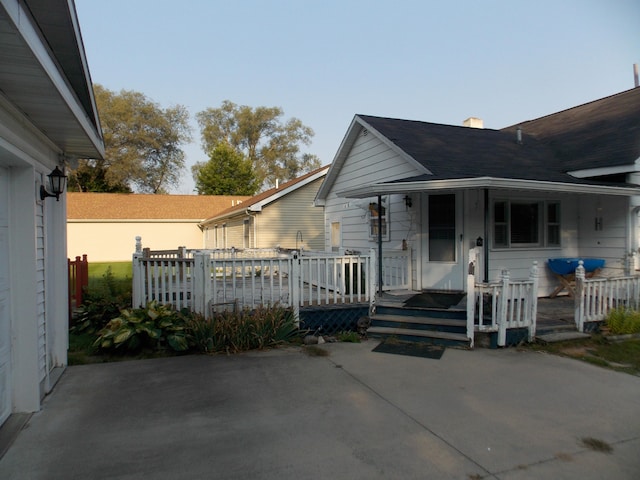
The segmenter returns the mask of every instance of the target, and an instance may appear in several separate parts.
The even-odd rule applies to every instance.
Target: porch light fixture
[[[51,192],[48,192],[42,184],[40,187],[40,199],[43,200],[47,197],[55,197],[57,202],[59,200],[59,196],[63,193],[67,177],[60,169],[56,166],[54,170],[48,175],[49,179],[49,184]]]
[[[404,200],[406,207],[408,208],[412,207],[412,199],[409,195],[405,195]]]

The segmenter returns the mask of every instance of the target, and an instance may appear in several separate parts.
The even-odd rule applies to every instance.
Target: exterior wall
[[[143,247],[148,247],[154,250],[174,249],[181,245],[192,249],[203,248],[203,234],[197,225],[198,221],[188,222],[106,222],[78,221],[68,220],[67,225],[67,258],[73,258],[87,254],[89,262],[103,262],[130,261],[135,250],[135,236],[141,236]]]
[[[257,248],[272,248],[276,246],[293,249],[302,246],[308,250],[324,250],[325,246],[324,235],[324,217],[322,208],[313,206],[313,201],[324,177],[308,184],[265,206],[261,212],[256,214],[256,228]]]
[[[325,248],[331,250],[331,223],[340,222],[340,248],[366,251],[377,246],[377,240],[369,237],[369,225],[368,206],[370,202],[377,202],[377,197],[366,199],[351,199],[338,197],[335,192],[368,184],[378,181],[388,181],[404,178],[422,173],[403,159],[371,133],[365,135],[361,131],[343,165],[338,176],[327,197],[325,205]],[[387,196],[386,208],[389,216],[390,228],[390,238],[383,241],[383,249],[400,249],[404,239],[412,250],[412,257],[415,257],[417,245],[416,236],[419,232],[415,229],[420,220],[418,206],[420,202],[413,198],[413,208],[406,208],[403,195]]]
[[[264,206],[260,212],[243,213],[220,220],[214,224],[207,225],[203,234],[206,248],[273,248],[277,246],[284,248],[299,248],[303,245],[306,250],[325,250],[323,208],[313,206],[313,200],[324,178],[322,177],[301,187],[274,201]],[[245,245],[245,221],[249,219],[249,245]],[[226,245],[222,244],[222,230],[226,230]],[[216,245],[215,238],[216,225],[218,232],[218,241]]]

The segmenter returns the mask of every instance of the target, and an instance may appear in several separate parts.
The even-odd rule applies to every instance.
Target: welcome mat
[[[371,351],[373,352],[394,354],[411,356],[435,359],[440,359],[444,353],[445,347],[441,345],[436,345],[424,343],[389,341],[383,341]]]

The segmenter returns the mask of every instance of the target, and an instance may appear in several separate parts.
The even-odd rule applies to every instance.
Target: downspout
[[[484,243],[483,241],[484,249],[484,261],[483,259],[484,274],[483,283],[488,283],[489,271],[489,233],[490,229],[489,208],[489,192],[486,187],[484,190]]]
[[[382,198],[379,194],[377,198],[378,202],[378,276],[379,292],[379,296],[382,296],[382,291],[383,287],[382,283],[383,275],[383,271],[382,260],[383,256],[382,251],[382,204]]]

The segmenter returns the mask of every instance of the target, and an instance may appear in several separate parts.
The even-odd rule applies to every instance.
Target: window
[[[368,212],[369,214],[369,236],[374,240],[378,238],[379,223],[378,212],[378,202],[373,202],[369,204]],[[381,217],[381,234],[383,239],[388,240],[388,226],[387,209],[383,206],[380,207]]]
[[[338,252],[340,248],[341,243],[340,226],[340,222],[331,222],[331,250],[334,252]]]
[[[250,223],[249,219],[244,219],[243,222],[243,248],[250,248]]]
[[[429,261],[456,262],[456,199],[454,194],[446,194],[444,195],[430,195],[428,211],[429,219]]]
[[[494,247],[504,248],[560,246],[560,203],[551,201],[514,201],[498,200],[494,202],[493,213],[494,236],[493,241]]]

